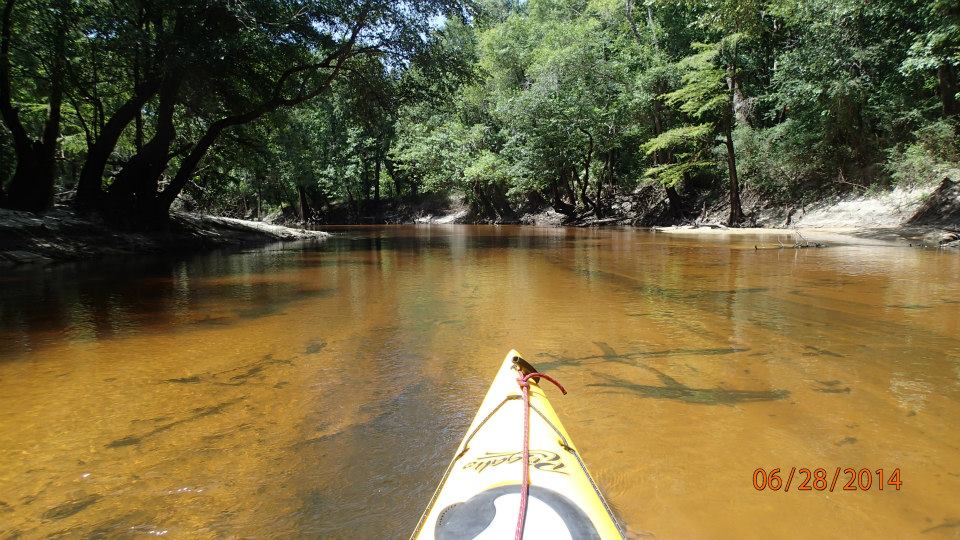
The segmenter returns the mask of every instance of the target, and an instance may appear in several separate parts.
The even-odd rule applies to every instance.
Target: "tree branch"
[[[0,56],[0,115],[13,137],[15,145],[19,148],[26,148],[30,146],[31,142],[19,116],[19,111],[12,105],[11,75],[10,52],[12,37],[12,16],[15,0],[6,0],[0,20]]]

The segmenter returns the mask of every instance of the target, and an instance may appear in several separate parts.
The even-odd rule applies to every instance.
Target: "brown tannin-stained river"
[[[776,243],[776,237],[671,236],[644,231],[464,226],[343,229],[323,244],[297,244],[158,260],[146,258],[0,272],[0,537],[258,537],[405,538],[410,534],[506,352],[513,347],[568,386],[569,396],[547,391],[592,473],[632,536],[663,539],[958,538],[960,528],[960,256],[934,251],[891,247],[837,246],[824,249],[753,250],[757,242]],[[825,468],[829,483],[836,468],[900,470],[901,490],[879,483],[874,471],[869,491],[797,491],[798,477],[788,493],[754,489],[754,470]]]

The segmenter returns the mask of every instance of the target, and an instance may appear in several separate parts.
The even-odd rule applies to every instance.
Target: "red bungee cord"
[[[529,413],[530,409],[529,398],[530,378],[543,378],[557,386],[564,395],[567,393],[564,387],[556,380],[550,376],[539,372],[534,372],[525,375],[521,374],[517,380],[522,392],[524,413],[523,440],[522,462],[523,472],[520,495],[520,506],[515,536],[515,540],[522,540],[524,529],[529,489]]]

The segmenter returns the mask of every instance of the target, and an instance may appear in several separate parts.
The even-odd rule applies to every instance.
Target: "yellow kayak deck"
[[[522,478],[523,421],[524,416],[522,395],[517,380],[519,372],[513,359],[523,362],[519,353],[512,349],[507,355],[456,453],[412,536],[413,539],[502,539],[514,537],[520,504],[520,485]],[[573,539],[623,539],[623,533],[584,464],[579,453],[540,386],[530,379],[530,488],[524,532],[524,539],[544,538],[552,540]]]

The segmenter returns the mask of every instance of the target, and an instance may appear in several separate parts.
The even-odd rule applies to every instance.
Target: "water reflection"
[[[305,537],[402,538],[411,530],[470,420],[504,351],[515,346],[561,380],[572,393],[554,403],[597,479],[631,531],[666,538],[942,537],[952,535],[960,439],[954,420],[960,413],[960,262],[952,254],[854,245],[803,251],[753,250],[770,238],[671,237],[651,232],[454,226],[343,229],[325,244],[289,244],[254,250],[165,259],[142,258],[4,272],[0,285],[0,536]],[[828,497],[758,494],[749,480],[753,469],[792,466],[901,467],[906,490]]]

